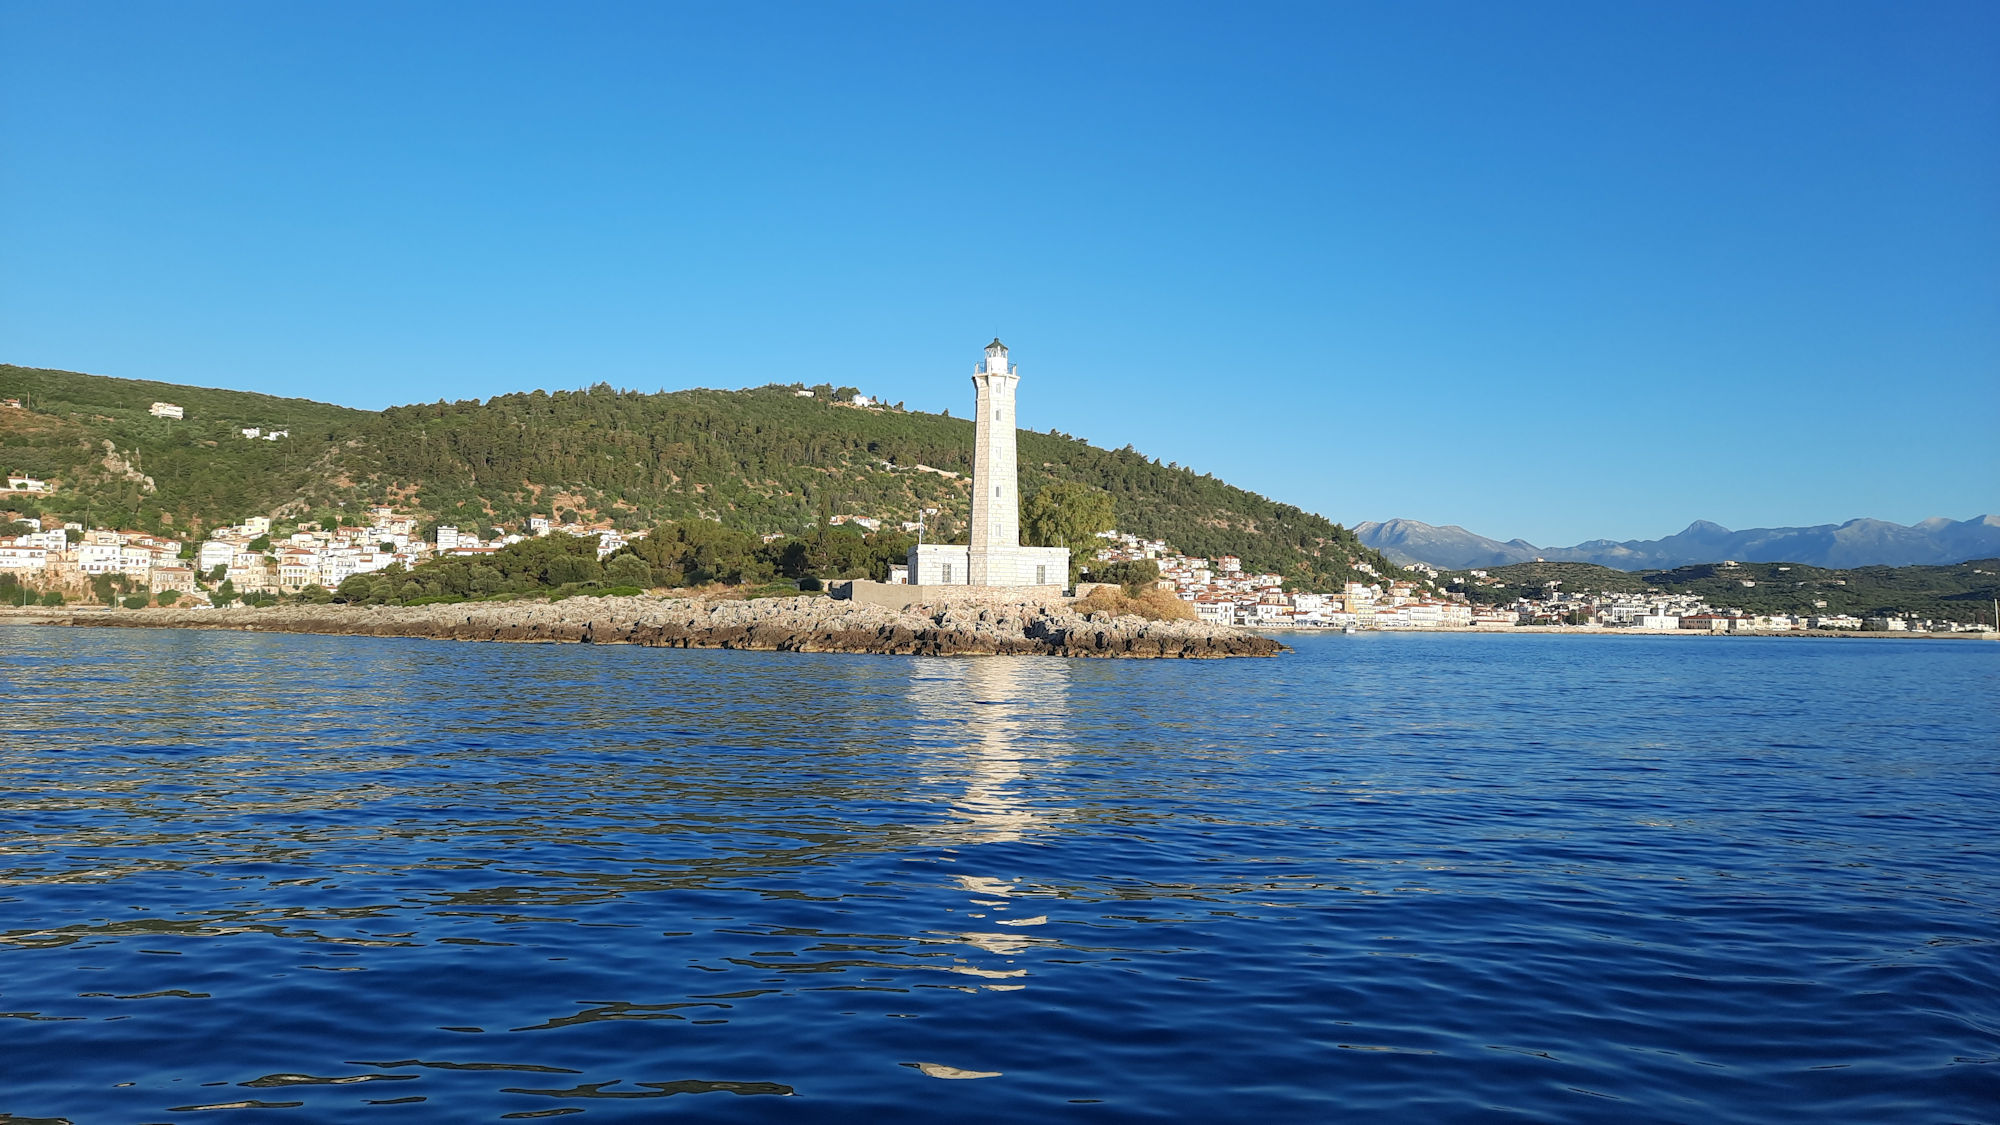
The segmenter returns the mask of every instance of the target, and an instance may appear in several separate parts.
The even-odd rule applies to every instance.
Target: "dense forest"
[[[532,513],[637,528],[700,517],[743,532],[802,534],[834,515],[869,516],[893,525],[937,508],[929,524],[946,538],[964,527],[974,426],[966,419],[845,402],[852,390],[773,385],[742,391],[696,390],[651,394],[596,387],[359,411],[309,401],[0,365],[0,397],[26,397],[26,409],[0,411],[0,467],[54,480],[54,495],[10,500],[15,510],[188,535],[256,513],[294,519],[350,520],[370,504],[390,504],[437,522],[516,530]],[[1357,562],[1388,576],[1402,573],[1344,528],[1321,517],[1131,449],[1103,450],[1063,433],[1019,433],[1021,488],[1025,496],[1062,481],[1107,493],[1119,528],[1200,555],[1238,554],[1249,569],[1285,574],[1297,588],[1328,588],[1364,575]],[[150,417],[153,401],[175,402],[187,412],[180,422]],[[245,439],[240,429],[290,429],[279,442]]]
[[[1522,596],[1545,597],[1554,582],[1564,592],[1579,594],[1656,591],[1663,594],[1692,594],[1719,608],[1732,608],[1755,614],[1818,612],[1859,616],[1892,615],[1971,622],[1993,620],[1992,600],[2000,595],[2000,559],[1984,559],[1948,566],[1877,566],[1837,570],[1792,563],[1699,564],[1667,570],[1628,572],[1587,563],[1532,562],[1487,569],[1484,582],[1459,571],[1444,576],[1449,589],[1463,591],[1474,603],[1503,604]]]

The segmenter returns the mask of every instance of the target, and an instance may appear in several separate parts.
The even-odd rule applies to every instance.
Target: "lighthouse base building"
[[[1059,590],[1067,586],[1069,552],[1067,548],[1018,547],[988,558],[984,582],[971,582],[969,576],[973,573],[970,551],[967,545],[927,544],[910,548],[909,571],[911,584],[929,586],[975,586],[998,587],[1045,586]]]
[[[913,586],[1052,587],[1059,591],[1068,584],[1069,554],[1068,548],[1028,547],[1020,544],[1017,457],[1016,393],[1020,378],[1017,365],[1009,362],[1007,349],[997,338],[985,348],[985,359],[975,366],[975,449],[973,464],[969,543],[964,545],[924,544],[911,548],[908,558],[909,580]]]

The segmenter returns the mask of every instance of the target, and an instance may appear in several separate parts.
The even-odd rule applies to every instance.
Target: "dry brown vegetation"
[[[720,582],[712,582],[703,585],[679,588],[671,591],[672,596],[692,597],[704,599],[726,601],[746,599],[746,589],[741,585],[733,585]]]
[[[1103,613],[1113,616],[1134,615],[1153,621],[1198,620],[1194,607],[1168,591],[1156,588],[1143,590],[1135,595],[1108,587],[1100,587],[1073,604],[1073,610],[1082,613]]]

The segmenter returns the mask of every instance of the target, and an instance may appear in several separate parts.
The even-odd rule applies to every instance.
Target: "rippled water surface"
[[[1279,661],[1157,662],[842,657],[237,634],[0,628],[0,1118],[93,1121],[324,1120],[730,1117],[798,1120],[1027,1119],[1902,1121],[2000,1118],[2000,645],[1975,642],[1450,636],[1305,637]]]

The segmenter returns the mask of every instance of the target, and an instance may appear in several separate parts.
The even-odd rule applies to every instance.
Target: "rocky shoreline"
[[[512,642],[620,644],[662,647],[917,655],[1042,655],[1121,658],[1208,658],[1275,655],[1288,650],[1276,640],[1230,626],[1074,613],[1066,605],[916,606],[901,610],[815,597],[738,600],[639,596],[412,606],[295,605],[214,610],[42,610],[36,622],[81,627],[190,628]]]

